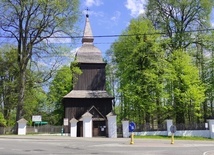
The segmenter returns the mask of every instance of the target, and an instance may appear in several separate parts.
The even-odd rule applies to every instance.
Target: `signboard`
[[[35,122],[41,122],[42,120],[42,116],[40,115],[33,115],[32,117],[32,121]]]
[[[174,125],[173,124],[170,128],[171,133],[175,133],[176,131],[176,126]]]
[[[129,125],[129,132],[133,132],[136,128],[136,126],[134,122],[130,122]]]
[[[68,126],[68,118],[64,118],[63,123],[64,126]]]

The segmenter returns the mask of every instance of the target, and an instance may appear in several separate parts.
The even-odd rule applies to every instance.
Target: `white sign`
[[[32,117],[32,121],[35,122],[41,122],[42,120],[42,116],[40,115],[33,115]]]
[[[63,123],[64,126],[68,126],[68,118],[64,118]]]

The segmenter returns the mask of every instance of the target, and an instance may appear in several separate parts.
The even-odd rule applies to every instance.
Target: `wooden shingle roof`
[[[98,91],[82,90],[73,90],[65,96],[62,98],[113,98],[113,97],[109,95],[106,91]]]
[[[82,40],[82,45],[77,51],[75,58],[78,63],[104,63],[101,52],[98,48],[94,46],[93,42],[94,40],[90,24],[89,17],[90,16],[86,15],[86,20],[85,25],[84,32]]]

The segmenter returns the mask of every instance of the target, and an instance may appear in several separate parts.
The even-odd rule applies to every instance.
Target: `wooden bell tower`
[[[103,60],[101,51],[96,47],[95,47],[93,43],[94,39],[92,32],[88,15],[86,15],[86,18],[84,32],[82,40],[82,46],[78,50],[76,54],[75,58],[82,73],[81,75],[78,75],[78,79],[74,85],[73,90],[63,98],[63,102],[65,110],[65,118],[71,119],[74,118],[78,120],[77,129],[77,135],[82,136],[83,129],[82,121],[82,117],[85,113],[89,112],[92,116],[93,125],[92,126],[92,136],[107,136],[107,131],[106,115],[112,111],[112,101],[114,97],[108,94],[105,89],[106,76],[105,72],[105,68],[106,64]]]

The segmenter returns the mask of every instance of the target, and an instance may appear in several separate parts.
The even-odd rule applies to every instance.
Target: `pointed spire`
[[[85,25],[84,32],[82,40],[83,45],[85,43],[93,43],[93,39],[94,40],[91,28],[89,19],[89,15],[87,13],[86,16],[86,20]]]

